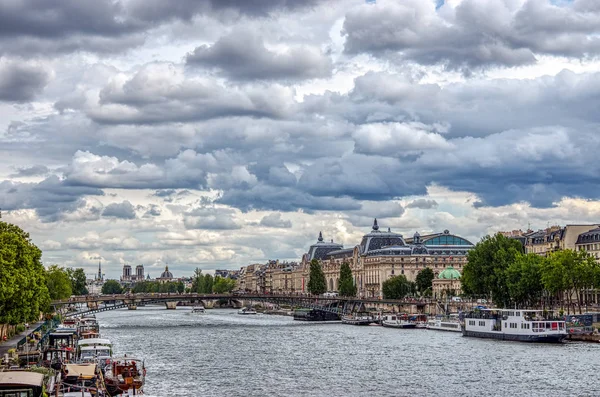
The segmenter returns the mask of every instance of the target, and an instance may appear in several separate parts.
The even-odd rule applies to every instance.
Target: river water
[[[145,394],[154,397],[195,396],[434,396],[600,396],[600,344],[572,343],[548,345],[465,338],[459,334],[419,329],[401,330],[372,326],[362,327],[338,324],[315,324],[293,321],[291,317],[263,315],[242,316],[232,309],[207,310],[205,314],[191,314],[191,308],[180,307],[172,311],[159,306],[139,308],[135,311],[114,311],[97,314],[102,335],[113,342],[116,353],[132,353],[145,359],[147,370]]]

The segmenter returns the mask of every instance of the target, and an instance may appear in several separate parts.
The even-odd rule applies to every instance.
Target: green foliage
[[[350,266],[347,262],[343,262],[340,268],[339,287],[339,295],[345,297],[355,297],[357,293],[357,289],[353,279],[352,272]]]
[[[316,295],[324,294],[327,290],[327,285],[324,274],[322,268],[317,259],[313,259],[310,263],[310,267],[309,280],[307,288],[310,293]]]
[[[176,286],[177,292],[181,294],[182,293],[184,292],[185,288],[183,282],[179,281]]]
[[[416,285],[417,289],[421,295],[426,294],[432,295],[431,294],[432,283],[435,276],[432,269],[428,268],[424,268],[417,274],[416,281]]]
[[[0,323],[16,325],[14,324],[37,321],[41,311],[49,308],[50,298],[45,278],[45,270],[41,262],[41,251],[31,241],[28,234],[18,227],[8,223],[0,222]]]
[[[522,253],[522,245],[517,239],[510,239],[498,233],[492,237],[486,236],[467,254],[468,262],[464,267],[461,279],[463,292],[467,295],[483,296],[491,297],[496,304],[501,307],[509,305],[510,301],[510,296],[506,281],[506,271],[510,265],[515,262],[517,256]]]
[[[541,298],[543,293],[544,287],[542,283],[542,269],[545,258],[535,254],[532,253],[528,254],[519,254],[515,257],[515,261],[505,270],[506,282],[511,301],[522,307],[533,306],[537,304]]]
[[[86,278],[84,270],[81,268],[74,269],[69,267],[66,271],[71,281],[72,295],[86,295],[89,293],[86,287]]]
[[[565,294],[568,301],[571,303],[572,297],[576,297],[578,307],[580,312],[583,304],[583,297],[581,291],[585,289],[599,288],[600,274],[600,267],[594,258],[584,251],[562,250],[551,253],[543,264],[542,282],[545,288],[552,294]]]
[[[408,281],[404,275],[399,275],[390,278],[382,283],[382,289],[383,295],[385,299],[401,299],[415,292],[416,284]]]
[[[47,269],[46,274],[46,283],[50,296],[50,300],[59,300],[69,298],[72,294],[72,287],[71,280],[67,271],[63,268],[57,265],[53,265]]]
[[[102,294],[119,294],[122,292],[122,288],[118,281],[114,280],[107,280],[103,285],[101,290]]]
[[[225,278],[217,276],[212,287],[213,288],[213,292],[218,294],[231,292],[235,287],[235,280],[229,278]]]

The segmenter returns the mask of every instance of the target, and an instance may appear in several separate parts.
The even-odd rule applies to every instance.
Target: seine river
[[[600,344],[568,343],[561,345],[530,344],[465,338],[459,334],[417,329],[401,330],[373,326],[361,327],[338,324],[315,324],[293,321],[291,317],[262,315],[243,316],[230,309],[207,310],[206,314],[191,314],[191,308],[178,307],[175,311],[156,306],[140,308],[136,311],[114,311],[97,314],[102,335],[112,340],[116,353],[132,353],[145,359],[147,370],[145,392],[147,396],[165,397],[176,396],[402,396],[600,396]]]

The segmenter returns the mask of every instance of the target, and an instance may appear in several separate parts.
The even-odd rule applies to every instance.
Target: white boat
[[[463,336],[529,342],[561,343],[567,336],[566,323],[562,319],[545,316],[541,310],[495,309],[479,309],[466,314],[464,318]]]
[[[244,315],[257,314],[257,312],[253,309],[249,307],[244,307],[238,310],[238,314]]]
[[[449,316],[439,316],[434,318],[430,318],[427,323],[427,329],[434,330],[456,332],[462,332],[461,324],[457,314],[452,314]]]
[[[342,324],[359,325],[369,325],[377,321],[374,316],[368,313],[353,313],[349,315],[342,316]]]
[[[194,306],[192,309],[191,313],[201,314],[205,313],[205,308],[202,306]]]
[[[384,327],[399,328],[408,329],[412,328],[416,328],[418,322],[411,321],[407,315],[402,315],[391,314],[383,316],[382,320],[382,324]]]

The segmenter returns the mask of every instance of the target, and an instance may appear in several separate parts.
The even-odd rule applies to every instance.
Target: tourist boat
[[[36,397],[40,397],[43,395],[44,381],[44,374],[25,371],[7,371],[5,372],[0,372],[0,396]]]
[[[561,319],[544,316],[541,310],[497,309],[480,309],[467,313],[464,317],[463,332],[463,336],[529,342],[561,343],[567,336],[566,323]]]
[[[114,396],[125,393],[132,395],[143,394],[143,388],[145,381],[146,371],[144,361],[140,359],[132,357],[124,356],[125,357],[113,358],[105,368],[104,377],[104,382],[106,389],[110,396]]]
[[[456,332],[462,332],[461,324],[457,314],[452,314],[449,316],[438,316],[434,318],[429,319],[427,323],[427,329],[434,330]]]
[[[84,358],[81,356],[89,356],[91,355],[104,358],[112,356],[112,344],[109,339],[99,338],[93,339],[82,339],[78,341],[77,346],[77,351],[76,353],[78,358]]]
[[[244,315],[257,314],[256,310],[253,309],[249,307],[245,307],[238,310],[238,314]]]
[[[371,313],[353,313],[349,315],[342,316],[342,324],[359,325],[369,325],[377,320],[375,318]]]
[[[205,308],[202,306],[194,306],[192,309],[191,313],[201,314],[205,313]]]
[[[407,329],[416,328],[417,324],[417,321],[411,321],[408,315],[404,314],[389,314],[383,316],[382,321],[382,325],[385,327],[398,328]]]

